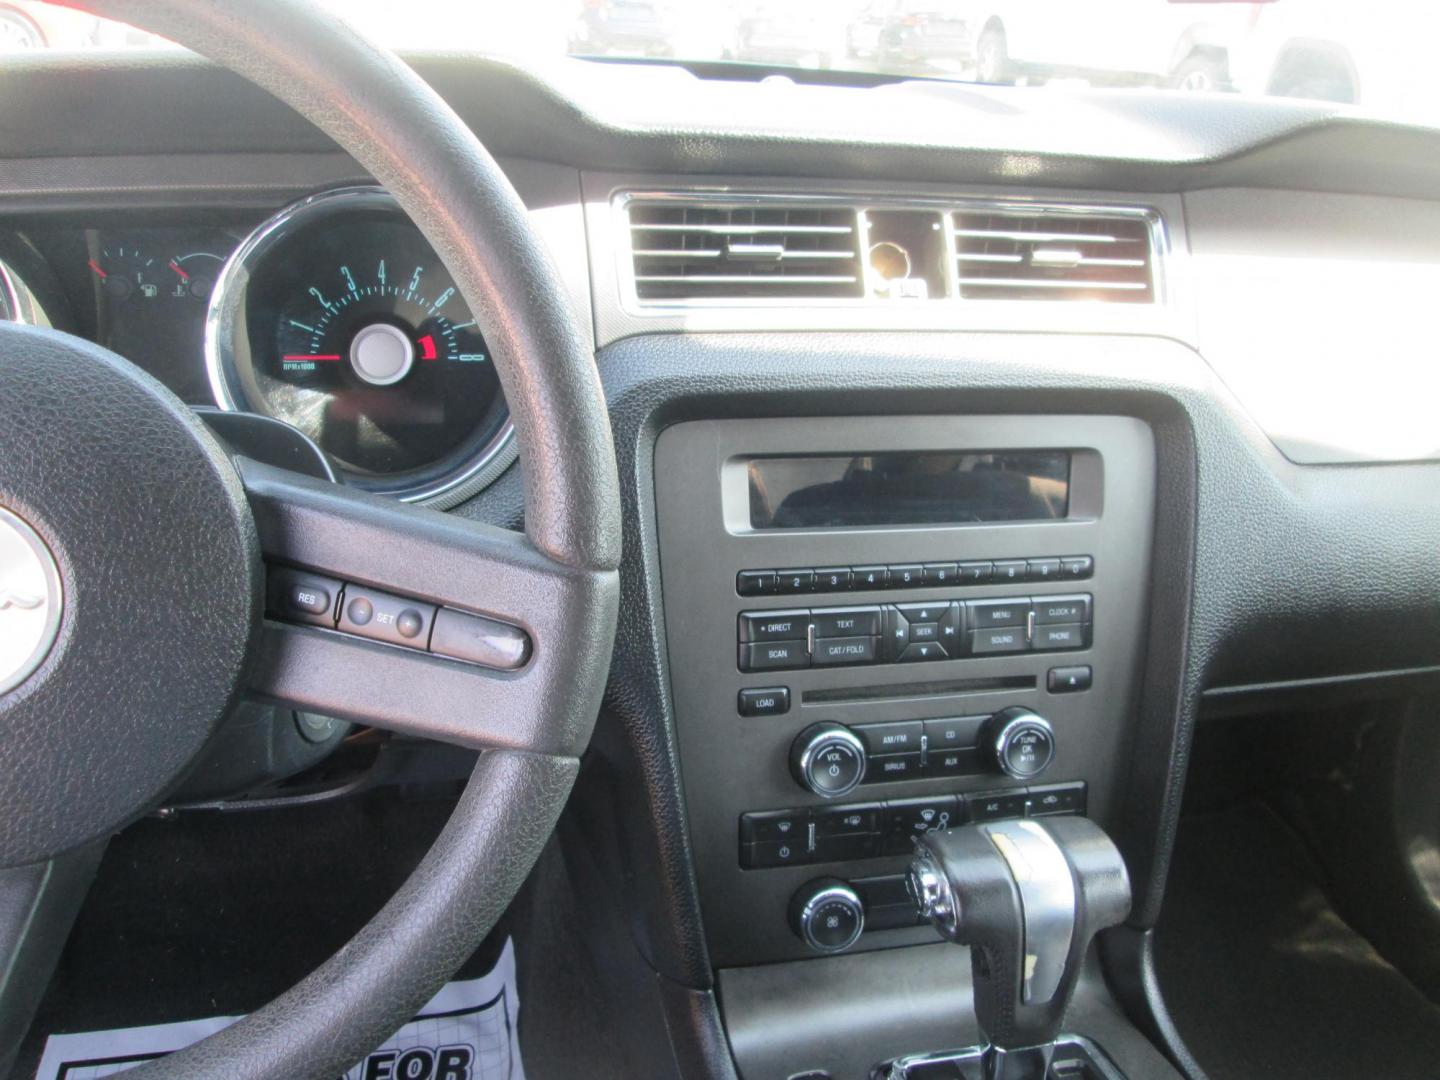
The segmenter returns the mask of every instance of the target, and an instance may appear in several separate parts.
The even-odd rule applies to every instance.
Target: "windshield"
[[[850,72],[876,77],[929,78],[1063,90],[1067,87],[1162,88],[1181,93],[1254,95],[1340,102],[1393,116],[1434,119],[1440,95],[1427,73],[1440,16],[1437,6],[1406,0],[1271,0],[1259,3],[1224,0],[629,0],[327,0],[327,5],[360,30],[400,50],[446,50],[756,66],[767,70]],[[141,33],[37,0],[0,0],[0,50],[163,47],[165,43]]]

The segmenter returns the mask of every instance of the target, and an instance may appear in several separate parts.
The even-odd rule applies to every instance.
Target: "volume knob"
[[[866,766],[866,753],[864,744],[851,730],[837,723],[818,723],[802,731],[792,745],[790,760],[791,771],[798,783],[817,795],[827,798],[841,797],[853,790],[864,778]]]

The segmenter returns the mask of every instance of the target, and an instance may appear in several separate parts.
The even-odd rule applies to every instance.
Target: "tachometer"
[[[456,501],[481,487],[515,456],[507,412],[485,340],[449,274],[421,234],[381,189],[359,188],[317,195],[286,210],[257,230],[225,265],[211,303],[206,345],[212,383],[223,406],[262,412],[298,426],[338,461],[356,484],[409,499]]]

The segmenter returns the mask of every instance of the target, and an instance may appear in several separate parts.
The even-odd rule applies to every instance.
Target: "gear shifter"
[[[919,908],[948,940],[971,947],[975,1010],[979,1024],[989,1043],[983,1058],[985,1080],[1044,1080],[1049,1071],[1054,1049],[1087,952],[1095,934],[1122,921],[1130,913],[1131,897],[1128,875],[1119,851],[1102,829],[1084,817],[1057,817],[984,823],[926,835],[918,842],[908,876],[909,889]]]

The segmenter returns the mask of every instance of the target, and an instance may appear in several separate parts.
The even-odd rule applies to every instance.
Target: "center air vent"
[[[712,204],[701,202],[635,201],[628,208],[635,285],[638,298],[643,301],[744,300],[762,299],[795,300],[857,299],[864,296],[855,208],[835,206]]]
[[[957,278],[961,298],[982,300],[1043,299],[1149,303],[1154,301],[1150,220],[1141,214],[1128,217],[1027,211],[957,210],[954,214]]]

